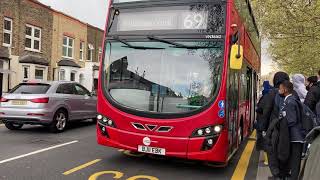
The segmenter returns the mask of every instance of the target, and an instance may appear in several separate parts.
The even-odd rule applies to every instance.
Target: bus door
[[[254,122],[256,118],[256,110],[255,112],[257,101],[257,86],[258,78],[256,72],[254,72],[253,75],[253,87],[252,98],[253,96],[252,101],[252,119],[251,123],[252,121],[251,126],[251,131],[255,130],[254,129]]]
[[[229,70],[228,84],[227,91],[227,114],[228,132],[229,152],[229,154],[232,154],[237,147],[237,128],[239,105],[239,90],[238,75],[237,71],[233,70]]]
[[[248,121],[248,127],[247,125],[248,134],[251,130],[251,129],[253,122],[253,116],[254,106],[253,99],[254,101],[253,94],[253,75],[252,70],[251,68],[247,68],[247,72],[246,74],[247,84],[246,99],[248,103],[247,105],[247,109],[246,113],[247,117],[246,118]]]

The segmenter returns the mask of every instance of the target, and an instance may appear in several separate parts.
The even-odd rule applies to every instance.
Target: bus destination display
[[[159,10],[155,11],[127,12],[121,12],[118,18],[117,31],[131,31],[152,30],[194,30],[207,29],[208,23],[208,11],[206,10],[195,11],[187,10],[183,10]]]

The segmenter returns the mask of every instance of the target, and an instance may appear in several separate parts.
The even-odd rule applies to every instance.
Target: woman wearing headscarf
[[[306,89],[305,82],[305,77],[301,74],[296,74],[292,77],[292,81],[294,86],[294,90],[298,95],[300,99],[301,102],[305,102],[304,101],[308,92]]]

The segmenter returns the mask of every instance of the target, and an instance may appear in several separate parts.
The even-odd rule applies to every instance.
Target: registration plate
[[[27,101],[21,100],[12,100],[11,104],[12,102],[12,105],[26,105],[27,103]]]
[[[146,146],[138,146],[138,152],[146,153],[151,154],[161,155],[165,155],[166,154],[166,150],[163,148],[152,147]]]

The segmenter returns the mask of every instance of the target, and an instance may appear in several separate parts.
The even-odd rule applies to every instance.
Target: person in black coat
[[[260,125],[261,130],[265,136],[267,130],[268,130],[269,126],[273,120],[275,120],[279,118],[280,107],[283,103],[284,102],[284,98],[279,95],[278,90],[281,83],[285,81],[290,79],[288,74],[284,72],[277,72],[274,76],[273,83],[274,87],[273,89],[269,91],[269,93],[265,95],[265,99],[263,107],[262,106],[263,111],[261,116],[260,117],[261,127]],[[281,165],[278,160],[277,153],[273,151],[270,143],[269,143],[265,145],[268,156],[268,162],[270,170],[274,179],[276,179],[280,177],[281,176],[280,171]]]
[[[261,130],[266,131],[267,131],[268,128],[271,121],[272,120],[278,118],[279,114],[280,105],[283,103],[284,98],[281,98],[278,94],[278,90],[281,83],[287,80],[290,80],[289,76],[287,73],[283,72],[277,72],[274,76],[273,83],[274,87],[273,89],[269,91],[269,93],[265,95],[265,98],[266,100],[263,107],[263,112],[260,118],[261,120]]]
[[[310,88],[315,85],[318,81],[318,77],[316,76],[310,76],[309,78],[308,76],[306,83],[306,87],[307,91],[310,91]]]
[[[280,119],[286,120],[289,131],[290,143],[290,150],[288,154],[283,156],[289,157],[285,168],[281,168],[285,171],[280,173],[285,175],[290,173],[292,180],[298,180],[300,171],[302,153],[303,151],[304,139],[305,139],[303,130],[302,125],[302,109],[300,109],[301,106],[299,105],[300,101],[297,97],[293,95],[293,84],[289,81],[284,81],[280,86],[279,90],[279,94],[283,97],[285,97],[284,103],[280,111]],[[282,130],[283,131],[288,130],[286,129],[284,130],[280,129],[280,134]]]
[[[307,94],[304,104],[308,106],[313,112],[316,112],[316,106],[317,104],[320,100],[320,71],[319,69],[318,76],[318,82],[316,83],[312,86]]]
[[[262,128],[261,128],[263,124],[261,122],[261,117],[263,114],[263,108],[265,104],[266,99],[265,97],[273,87],[270,85],[269,81],[264,81],[263,86],[262,96],[259,100],[256,110],[257,114],[256,120],[255,127],[257,133],[256,148],[257,151],[263,151],[264,159],[264,165],[268,166],[268,160],[266,152],[266,144],[263,137],[263,132]]]

